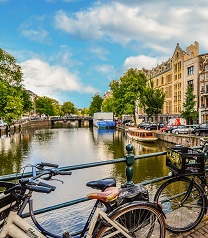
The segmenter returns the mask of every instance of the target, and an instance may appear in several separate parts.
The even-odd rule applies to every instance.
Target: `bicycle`
[[[166,164],[170,169],[172,173],[171,178],[165,181],[158,189],[154,197],[154,201],[160,202],[163,210],[166,216],[166,228],[170,231],[176,233],[185,232],[189,231],[195,227],[200,223],[207,211],[207,187],[205,163],[207,157],[208,149],[208,140],[201,139],[201,149],[195,149],[189,146],[177,146],[174,148],[169,148],[167,152],[166,160]]]
[[[42,178],[49,181],[53,176],[60,175],[71,175],[71,172],[58,170],[58,165],[47,163],[40,163],[32,167],[32,178],[21,178],[17,184],[9,182],[0,182],[0,186],[6,188],[3,193],[4,198],[0,199],[0,204],[2,204],[0,220],[0,238],[10,237],[17,238],[29,238],[27,237],[40,238],[52,237],[56,238],[79,237],[134,237],[144,238],[158,237],[165,238],[165,233],[166,233],[164,216],[160,207],[156,204],[148,202],[141,202],[137,201],[126,203],[120,206],[115,207],[115,201],[119,198],[120,189],[115,186],[115,178],[109,178],[88,182],[87,186],[95,189],[99,189],[100,191],[88,194],[88,199],[95,199],[96,201],[87,221],[82,230],[73,234],[66,232],[61,236],[54,234],[50,231],[45,230],[37,220],[34,215],[32,195],[33,192],[45,193],[49,193],[55,190],[56,187],[44,182],[38,180]],[[32,226],[25,221],[21,216],[24,210],[27,205],[29,205],[29,213],[35,227]],[[46,166],[50,168],[45,169]]]

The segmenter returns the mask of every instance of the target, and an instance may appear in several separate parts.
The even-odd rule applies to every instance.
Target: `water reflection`
[[[28,164],[32,164],[40,162],[47,162],[56,163],[62,166],[66,166],[106,160],[110,160],[124,157],[126,153],[126,145],[130,142],[126,136],[125,132],[113,130],[99,130],[95,128],[84,128],[72,127],[68,128],[54,129],[50,128],[37,130],[30,130],[4,138],[0,138],[0,175],[20,172],[22,167]],[[116,178],[118,186],[126,182],[125,170],[126,166],[124,162],[119,164],[109,165],[74,171],[71,176],[60,176],[57,178],[63,180],[64,184],[54,180],[49,183],[57,187],[56,191],[47,195],[43,194],[39,195],[34,193],[35,209],[49,206],[86,196],[92,190],[84,185],[89,181],[111,176]],[[44,214],[37,216],[46,227],[53,227],[56,229],[63,228],[63,224],[71,226],[72,231],[80,219],[79,212],[81,212],[82,216],[86,217],[90,208],[83,204],[69,209],[76,215],[76,218],[70,219],[71,213],[68,212],[69,208],[62,209],[55,212],[50,212],[50,214]],[[168,172],[163,156],[137,160],[134,164],[134,172],[133,181],[136,183],[146,180],[166,175]],[[140,144],[136,142],[131,142],[134,147],[133,153],[136,155],[151,153],[159,151],[165,151],[169,144],[159,141],[153,144]],[[56,216],[57,212],[62,218]],[[155,185],[150,188],[156,189]],[[49,215],[51,219],[46,219]]]

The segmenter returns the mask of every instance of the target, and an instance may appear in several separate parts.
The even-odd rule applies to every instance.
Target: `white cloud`
[[[104,39],[110,41],[119,43],[123,45],[134,43],[143,44],[143,48],[148,48],[158,52],[167,52],[167,50],[171,45],[176,44],[180,40],[183,45],[188,45],[195,41],[202,42],[202,46],[204,49],[208,49],[208,40],[206,43],[200,34],[201,30],[207,28],[208,12],[208,2],[204,0],[194,1],[193,0],[187,1],[121,1],[102,1],[98,2],[87,9],[75,13],[70,15],[64,11],[57,11],[55,18],[55,24],[57,28],[62,30],[77,38],[92,40]],[[207,32],[203,34],[207,36]]]
[[[89,52],[97,57],[102,60],[106,60],[106,55],[110,53],[105,49],[100,47],[95,47],[93,48],[89,48]]]
[[[23,23],[19,26],[19,30],[22,35],[27,38],[31,39],[31,40],[43,43],[50,43],[49,34],[47,31],[47,30],[44,29],[43,22],[45,19],[45,17],[43,16],[32,16],[28,21]]]
[[[48,96],[53,98],[61,92],[68,92],[75,91],[79,93],[88,93],[92,94],[97,92],[98,90],[90,86],[84,85],[82,83],[78,76],[67,71],[67,69],[58,65],[52,66],[45,62],[38,59],[32,59],[21,63],[23,74],[24,83],[25,87],[40,96]]]
[[[153,58],[148,56],[142,55],[138,55],[140,56],[132,56],[127,58],[124,63],[123,66],[124,71],[128,70],[130,68],[136,68],[141,70],[142,68],[151,69],[156,66],[156,65],[161,63],[164,60],[160,58]]]

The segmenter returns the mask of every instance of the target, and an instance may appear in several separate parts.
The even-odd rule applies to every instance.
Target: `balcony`
[[[206,90],[200,90],[201,97],[202,96],[207,96],[208,94],[208,89]]]

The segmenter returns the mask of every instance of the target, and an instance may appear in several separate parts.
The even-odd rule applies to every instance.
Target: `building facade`
[[[185,95],[188,84],[193,90],[193,92],[196,96],[196,103],[195,108],[199,113],[199,115],[195,122],[196,123],[200,123],[204,122],[208,120],[208,54],[199,55],[199,42],[193,42],[195,43],[188,46],[185,51],[180,47],[179,43],[177,43],[175,50],[171,58],[152,69],[148,70],[143,68],[142,71],[148,79],[152,79],[154,83],[155,87],[160,87],[166,96],[162,114],[158,118],[160,122],[164,122],[167,123],[171,119],[179,117],[183,108],[183,104],[185,99]],[[141,109],[137,108],[137,113],[139,118],[143,118],[143,120],[147,121],[147,116],[143,113]],[[148,120],[151,121],[155,121],[154,116]]]

